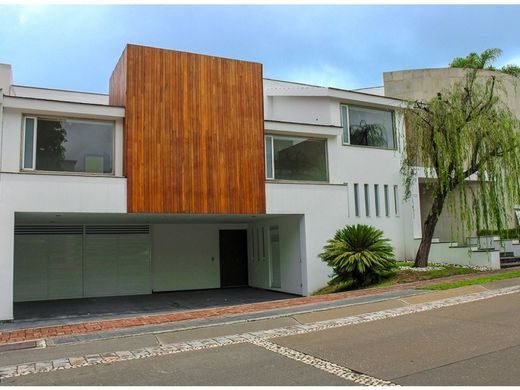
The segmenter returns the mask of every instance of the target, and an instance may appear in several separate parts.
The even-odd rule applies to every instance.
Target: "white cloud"
[[[338,88],[351,89],[360,87],[355,77],[347,71],[327,64],[320,66],[313,66],[293,69],[286,74],[287,81],[291,81],[328,87],[334,87]]]

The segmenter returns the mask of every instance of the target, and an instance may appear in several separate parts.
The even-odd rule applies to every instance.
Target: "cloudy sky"
[[[508,63],[520,64],[520,41],[519,37],[520,5],[489,6],[485,5],[387,5],[381,6],[341,5],[319,6],[292,5],[284,6],[269,5],[253,6],[213,5],[184,6],[180,5],[131,6],[115,5],[80,6],[76,5],[43,6],[29,5],[15,6],[0,5],[0,63],[12,64],[16,84],[107,93],[109,77],[126,43],[133,43],[260,62],[264,65],[264,77],[351,89],[382,84],[383,71],[446,66],[454,56],[463,56],[472,51],[478,52],[491,47],[501,48],[504,53],[497,65]]]

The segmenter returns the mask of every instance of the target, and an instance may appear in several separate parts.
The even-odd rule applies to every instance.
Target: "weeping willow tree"
[[[434,231],[443,208],[455,213],[465,229],[490,229],[503,230],[506,226],[510,210],[519,202],[520,154],[519,121],[499,97],[505,92],[499,79],[495,76],[486,77],[479,74],[478,70],[472,69],[467,72],[465,79],[426,102],[411,102],[405,112],[409,135],[401,170],[405,186],[405,199],[411,196],[411,188],[417,177],[417,167],[424,167],[426,178],[425,182],[432,195],[432,204],[423,225],[423,235],[415,259],[415,267],[426,267]],[[468,178],[477,179],[476,190],[463,184]],[[457,203],[449,195],[459,192]]]

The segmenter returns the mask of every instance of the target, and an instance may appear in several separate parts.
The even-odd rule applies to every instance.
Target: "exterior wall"
[[[12,72],[11,65],[7,64],[0,64],[0,91],[1,89],[4,94],[7,94],[12,84]]]
[[[329,183],[304,183],[268,180],[266,185],[267,203],[267,213],[287,213],[304,215],[305,258],[302,260],[304,269],[303,284],[303,294],[309,294],[326,284],[332,271],[319,258],[319,254],[328,239],[332,238],[336,230],[350,224],[364,223],[379,228],[391,239],[398,259],[408,258],[411,252],[412,236],[418,225],[417,220],[420,216],[419,209],[415,213],[411,211],[411,202],[404,203],[402,199],[403,193],[400,174],[401,153],[399,144],[397,150],[391,150],[349,145],[343,145],[340,109],[340,103],[363,105],[359,100],[343,100],[323,96],[305,99],[288,97],[283,100],[283,110],[272,110],[265,115],[273,120],[266,122],[266,134],[281,134],[325,139],[327,144]],[[329,113],[328,117],[322,116],[318,124],[308,125],[286,123],[296,121],[301,112],[308,112],[311,119],[318,101],[322,101],[318,106],[318,113]],[[354,205],[354,182],[359,184],[360,217],[355,216]],[[388,185],[389,191],[390,215],[385,217],[383,185]],[[380,217],[375,216],[374,183],[379,185]],[[370,216],[366,216],[365,207],[364,184],[369,184],[369,202]],[[402,121],[398,114],[396,120],[396,136],[400,140],[402,132]],[[394,210],[394,186],[398,186],[398,215]],[[369,101],[368,106],[386,108],[390,106],[378,106]],[[358,99],[366,99],[361,93]],[[272,119],[275,112],[276,121]],[[273,99],[281,99],[277,95]]]
[[[292,121],[302,123],[329,125],[332,124],[330,102],[322,97],[296,97],[274,96],[266,96],[266,107],[270,107],[265,119],[283,121]]]
[[[166,291],[199,289],[220,288],[220,280],[219,235],[219,230],[234,229],[246,229],[248,225],[240,224],[154,224],[152,228],[152,266],[153,280],[152,285],[154,291]]]
[[[262,69],[260,64],[140,46],[128,45],[112,76],[110,84],[110,103],[126,106],[125,129],[125,174],[128,179],[128,212],[163,213],[245,214],[265,212]]]
[[[267,200],[268,212],[277,213],[300,213],[305,214],[305,225],[301,236],[304,244],[301,251],[305,254],[302,258],[303,268],[303,294],[308,295],[326,284],[332,271],[319,258],[322,249],[328,239],[332,238],[336,230],[350,224],[361,223],[371,225],[383,230],[386,237],[390,238],[396,250],[396,256],[399,260],[405,257],[405,240],[403,236],[403,219],[394,216],[388,217],[367,217],[363,214],[359,217],[355,217],[351,184],[346,185],[294,184],[267,183]],[[364,212],[363,204],[360,211]]]
[[[12,85],[9,91],[9,95],[17,97],[23,97],[35,99],[51,100],[58,101],[102,105],[108,105],[109,98],[107,94],[86,93],[75,91],[57,90],[53,89],[29,87],[28,86]]]
[[[456,68],[441,68],[437,69],[423,69],[387,72],[384,73],[384,90],[386,96],[412,100],[426,100],[436,96],[437,93],[451,86],[456,83],[464,80],[466,72],[464,69]],[[520,116],[520,90],[518,90],[518,79],[512,76],[498,72],[480,70],[480,74],[485,77],[495,75],[505,89],[505,92],[499,92],[507,105],[517,116]]]

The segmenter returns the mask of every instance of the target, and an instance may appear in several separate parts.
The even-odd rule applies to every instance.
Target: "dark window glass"
[[[111,122],[54,119],[38,118],[37,125],[36,170],[100,173],[113,173],[113,123]]]
[[[25,123],[25,134],[24,138],[25,142],[24,151],[24,162],[23,167],[29,169],[34,169],[33,165],[34,137],[34,132],[35,118],[26,118]]]
[[[354,145],[359,145],[393,149],[395,148],[393,122],[393,113],[388,111],[348,106],[348,120],[343,118],[343,124],[348,123],[348,134],[346,134],[347,129],[344,125],[344,141]],[[344,117],[346,110],[342,109]]]
[[[327,181],[326,150],[326,145],[325,140],[321,140],[301,138],[277,137],[273,137],[274,175],[276,179],[312,181]]]
[[[355,212],[355,216],[358,217],[360,216],[359,197],[359,186],[356,182],[354,185],[354,198]]]

